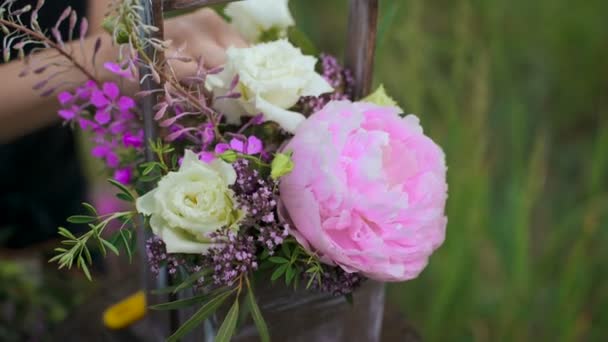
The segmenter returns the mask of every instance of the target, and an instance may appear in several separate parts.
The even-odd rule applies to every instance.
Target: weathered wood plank
[[[373,71],[377,28],[378,6],[378,0],[350,0],[346,57],[346,66],[352,70],[355,80],[355,86],[354,95],[356,99],[369,94],[371,89],[373,78]]]

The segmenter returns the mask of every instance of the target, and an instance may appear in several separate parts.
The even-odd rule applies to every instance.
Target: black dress
[[[76,150],[73,135],[69,128],[56,124],[4,145],[0,145],[0,246],[18,248],[45,241],[57,236],[57,227],[65,224],[65,218],[80,211],[80,203],[85,200],[86,184]],[[51,28],[66,7],[71,6],[82,17],[86,12],[86,0],[47,0],[39,15],[39,21],[42,28]],[[20,8],[28,4],[35,6],[37,0],[19,0],[13,8]],[[25,14],[23,19],[30,19]]]

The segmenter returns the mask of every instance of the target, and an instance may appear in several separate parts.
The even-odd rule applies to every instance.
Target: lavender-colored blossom
[[[256,247],[254,239],[252,236],[239,235],[235,232],[231,230],[223,230],[212,235],[212,240],[218,245],[209,250],[203,257],[205,261],[203,264],[213,270],[213,280],[215,285],[223,286],[221,285],[229,286],[233,285],[240,275],[248,273],[257,270],[258,266],[256,255]]]
[[[274,213],[271,217],[266,217],[262,219],[270,220],[272,217],[273,222],[263,225],[259,227],[259,234],[257,240],[260,245],[266,249],[267,249],[270,255],[274,255],[274,251],[282,245],[284,241],[289,235],[289,226],[285,224],[274,223]]]
[[[146,254],[150,270],[154,275],[158,275],[162,266],[166,266],[169,274],[173,275],[177,274],[180,266],[184,264],[184,261],[177,255],[167,253],[164,242],[158,236],[153,236],[146,241]]]
[[[135,78],[134,74],[131,69],[127,65],[127,68],[124,68],[120,65],[116,63],[112,62],[107,62],[105,63],[104,64],[104,68],[114,74],[129,80],[135,80]]]
[[[271,180],[264,179],[256,169],[252,168],[249,161],[245,159],[238,159],[233,165],[237,175],[237,179],[233,187],[238,204],[241,209],[246,212],[248,219],[257,222],[262,221],[262,218],[275,211],[277,203],[274,191],[275,187],[275,183]]]

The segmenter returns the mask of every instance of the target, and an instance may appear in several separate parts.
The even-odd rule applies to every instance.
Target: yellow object
[[[140,291],[113,305],[106,310],[103,315],[103,321],[105,326],[110,329],[121,329],[129,326],[145,316],[147,309],[146,297],[144,291]]]

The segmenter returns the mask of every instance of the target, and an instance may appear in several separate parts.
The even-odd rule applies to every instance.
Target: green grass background
[[[559,0],[381,0],[379,41],[376,64],[376,84],[383,83],[408,112],[418,114],[427,133],[443,146],[447,154],[449,191],[448,210],[449,222],[446,243],[432,258],[429,266],[419,279],[390,287],[390,296],[427,341],[602,341],[608,332],[608,50],[607,1],[593,0],[578,2]],[[291,5],[299,25],[325,51],[342,55],[346,33],[347,0],[292,0]]]

